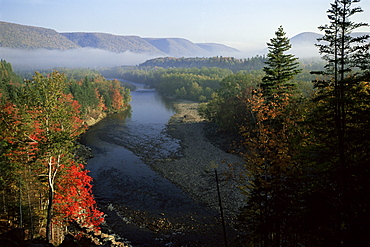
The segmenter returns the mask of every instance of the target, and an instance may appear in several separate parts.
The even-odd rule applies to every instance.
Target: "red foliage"
[[[108,109],[105,104],[104,101],[103,97],[100,94],[98,89],[96,87],[95,89],[95,95],[98,100],[99,98],[99,103],[98,108],[99,108],[104,111],[106,111]]]
[[[122,109],[123,105],[123,98],[122,94],[120,94],[119,90],[115,88],[111,88],[112,105],[112,106],[114,110],[118,110]]]
[[[96,227],[104,221],[103,213],[96,208],[96,202],[92,194],[92,187],[91,183],[92,179],[87,173],[90,171],[84,170],[83,164],[77,164],[72,161],[70,166],[64,166],[64,172],[58,183],[54,199],[54,208],[57,215],[55,219],[64,220],[68,222],[74,221],[78,222],[85,227],[93,227],[96,229],[100,229]]]
[[[19,110],[15,105],[10,103],[6,103],[0,107],[0,119],[1,123],[0,136],[0,141],[3,141],[12,147],[4,151],[3,155],[8,157],[8,159],[14,162],[21,161],[30,161],[33,157],[37,148],[37,142],[39,138],[35,134],[31,135],[24,134],[24,125],[22,117]],[[37,123],[33,127],[37,130]]]

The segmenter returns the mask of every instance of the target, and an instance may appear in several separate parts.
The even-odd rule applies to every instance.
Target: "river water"
[[[91,148],[94,156],[86,166],[94,180],[93,192],[101,210],[106,213],[106,225],[102,228],[123,238],[134,246],[223,246],[222,230],[219,218],[219,214],[194,201],[181,189],[154,171],[143,160],[154,162],[158,159],[172,158],[181,155],[180,141],[167,135],[165,130],[167,122],[175,112],[171,103],[163,99],[156,91],[144,88],[138,84],[139,88],[132,92],[131,112],[127,112],[111,115],[89,129],[82,139],[83,143]]]

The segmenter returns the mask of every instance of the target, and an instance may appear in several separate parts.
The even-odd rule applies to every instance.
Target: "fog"
[[[74,68],[93,68],[110,67],[128,65],[137,65],[144,62],[149,59],[157,57],[166,56],[163,54],[151,54],[127,52],[123,53],[116,53],[98,49],[90,48],[81,48],[63,51],[57,50],[47,50],[45,49],[29,50],[8,48],[4,47],[0,47],[0,59],[10,62],[15,70],[27,70],[50,69],[59,67]],[[315,57],[319,57],[318,50],[313,44],[305,46],[293,46],[289,53],[293,54],[297,57],[302,58]],[[223,56],[232,56],[238,58],[247,58],[254,57],[257,55],[266,55],[268,51],[267,47],[266,49],[258,51],[244,51],[239,53],[223,54]]]
[[[48,50],[44,49],[28,50],[0,47],[0,59],[10,62],[15,70],[30,69],[49,69],[57,67],[78,68],[88,68],[109,67],[127,65],[137,65],[144,62],[149,59],[160,56],[160,55],[147,54],[141,53],[141,54],[129,52],[121,53],[116,53],[98,49],[90,48],[81,48],[63,51],[57,50]]]

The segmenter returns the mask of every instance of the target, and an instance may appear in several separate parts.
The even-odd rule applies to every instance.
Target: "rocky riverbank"
[[[176,113],[170,120],[167,127],[167,132],[172,136],[181,140],[182,151],[180,157],[173,159],[160,160],[155,162],[151,162],[151,166],[165,177],[181,187],[186,191],[197,201],[202,203],[215,210],[219,210],[217,191],[215,176],[215,169],[217,170],[219,178],[222,201],[227,216],[233,218],[238,213],[238,209],[244,205],[244,200],[242,195],[235,182],[228,178],[229,164],[242,163],[243,161],[240,157],[226,152],[214,144],[206,136],[205,131],[209,123],[200,117],[197,110],[199,104],[191,102],[183,101],[175,103]]]

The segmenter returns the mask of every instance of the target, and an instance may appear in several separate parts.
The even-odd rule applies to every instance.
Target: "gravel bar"
[[[228,153],[212,144],[209,139],[205,137],[205,127],[208,123],[197,114],[198,103],[183,101],[175,103],[176,113],[170,120],[167,126],[167,133],[176,138],[181,140],[182,151],[182,155],[174,159],[158,160],[151,162],[151,166],[165,177],[182,188],[192,196],[194,200],[198,201],[215,210],[219,210],[219,205],[215,175],[215,168],[218,174],[220,187],[220,192],[225,213],[228,218],[234,218],[238,212],[239,208],[244,205],[245,197],[240,191],[236,182],[228,178],[229,167],[228,164],[243,163],[243,160],[238,156]]]

